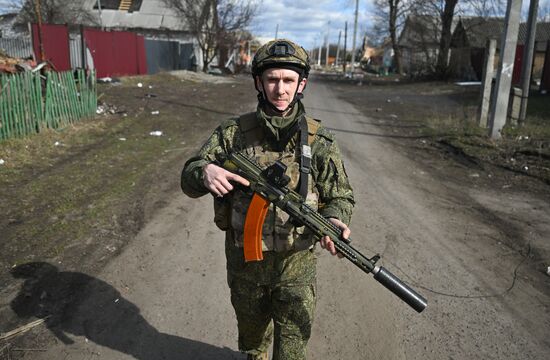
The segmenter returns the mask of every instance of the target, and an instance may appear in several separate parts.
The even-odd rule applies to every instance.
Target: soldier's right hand
[[[233,190],[233,186],[229,181],[234,181],[239,183],[245,186],[249,186],[249,181],[242,177],[238,175],[228,171],[221,167],[211,163],[203,167],[203,183],[206,188],[213,194],[218,197],[222,197],[229,192]]]

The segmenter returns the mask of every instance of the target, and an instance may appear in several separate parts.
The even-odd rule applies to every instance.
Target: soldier
[[[246,214],[252,195],[247,189],[247,180],[222,168],[217,160],[234,151],[241,151],[264,168],[278,160],[287,165],[287,174],[291,180],[288,186],[302,194],[308,203],[343,231],[344,239],[350,236],[349,224],[354,203],[353,194],[334,136],[316,120],[306,115],[302,99],[310,68],[308,55],[304,49],[291,41],[279,39],[270,42],[259,48],[253,59],[252,72],[258,96],[257,110],[222,123],[202,147],[196,156],[187,161],[182,172],[181,186],[184,193],[193,198],[210,193],[214,196],[215,224],[226,233],[226,250],[228,282],[231,292],[231,300],[238,322],[239,350],[248,354],[248,359],[268,359],[268,346],[274,340],[273,359],[305,359],[307,342],[310,336],[315,304],[316,258],[314,251],[315,239],[303,226],[295,227],[287,214],[271,205],[262,228],[263,261],[245,263],[243,252],[243,231]],[[320,245],[332,254],[337,255],[333,242],[326,236],[320,240]]]

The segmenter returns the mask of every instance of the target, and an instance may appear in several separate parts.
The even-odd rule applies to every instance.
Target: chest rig
[[[310,168],[312,159],[311,146],[320,123],[316,120],[303,115],[288,133],[289,135],[278,142],[279,146],[275,146],[267,137],[263,128],[259,123],[255,113],[249,113],[239,117],[240,143],[236,147],[263,168],[269,166],[278,160],[284,163],[287,167],[286,174],[290,179],[289,188],[299,192],[304,198],[307,204],[316,209],[318,205],[318,193],[314,186]],[[295,227],[286,213],[270,204],[262,231],[262,251],[277,251],[300,250],[309,248],[314,244],[313,239],[304,227]],[[231,200],[231,217],[230,222],[236,246],[242,247],[244,224],[247,210],[253,194],[238,190],[233,193]]]

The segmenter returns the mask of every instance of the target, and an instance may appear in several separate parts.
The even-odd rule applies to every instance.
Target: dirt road
[[[338,260],[319,250],[318,305],[309,352],[309,359],[546,359],[550,351],[550,279],[525,256],[530,246],[543,244],[550,236],[548,199],[538,199],[511,189],[478,187],[473,184],[470,169],[459,167],[450,177],[442,178],[434,167],[412,160],[413,150],[382,130],[356,108],[342,100],[325,84],[313,81],[308,87],[305,103],[311,114],[321,119],[337,135],[357,201],[351,228],[355,246],[369,256],[379,252],[382,256],[381,264],[420,291],[430,302],[423,314],[417,314],[375,281],[344,260]],[[156,212],[124,250],[95,278],[80,273],[58,272],[57,277],[76,277],[87,289],[70,322],[51,329],[59,342],[44,351],[28,353],[24,359],[242,359],[236,348],[236,324],[225,279],[223,236],[212,223],[211,197],[193,200],[172,189],[167,204]],[[187,151],[167,175],[177,183]],[[489,176],[482,172],[476,176]]]

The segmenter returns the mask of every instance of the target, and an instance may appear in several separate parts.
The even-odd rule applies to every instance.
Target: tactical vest
[[[266,144],[265,134],[256,117],[256,113],[249,113],[240,117],[238,121],[240,133],[240,151],[256,162],[261,168],[265,168],[279,160],[287,166],[286,174],[290,179],[289,188],[297,192],[300,180],[300,155],[299,141],[292,139],[283,151],[271,151]],[[262,230],[262,243],[263,251],[275,251],[279,252],[291,250],[304,250],[312,247],[314,243],[313,237],[304,226],[296,227],[291,223],[288,214],[271,204],[268,210]],[[233,232],[233,238],[236,246],[243,247],[243,232],[246,215],[253,193],[240,190],[235,190],[229,198],[229,216],[227,230]],[[314,209],[318,209],[318,193],[315,188],[311,173],[309,170],[307,185],[306,203]],[[319,125],[319,121],[313,119],[306,116],[307,126],[307,143],[311,146]]]

